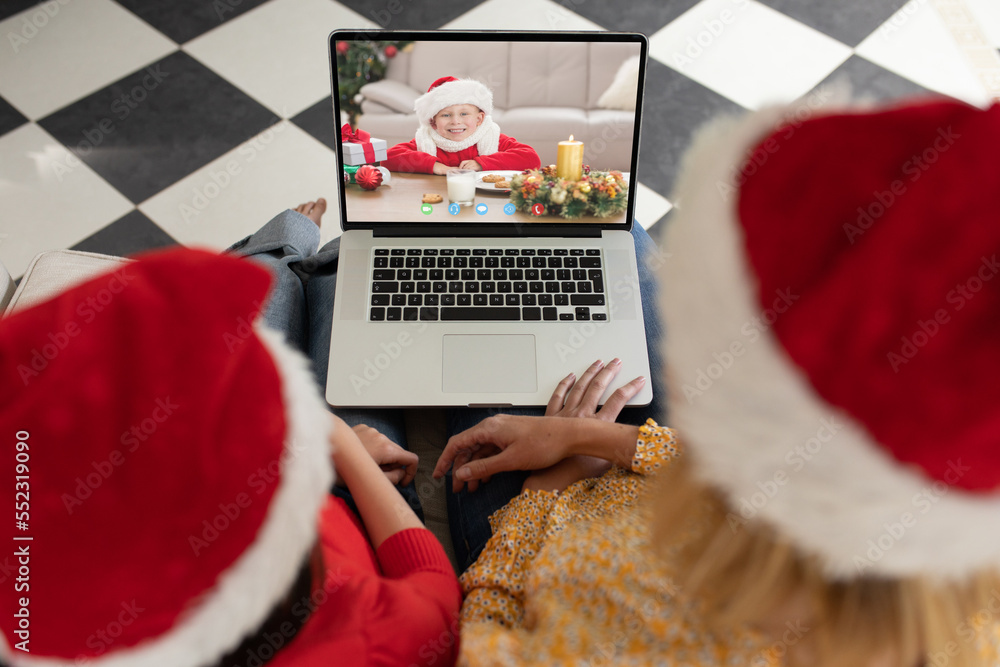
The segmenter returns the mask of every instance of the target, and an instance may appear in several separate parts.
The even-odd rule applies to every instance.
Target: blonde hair
[[[824,576],[817,558],[804,555],[762,520],[746,520],[733,513],[720,493],[695,479],[685,455],[663,474],[650,498],[651,543],[658,554],[676,563],[675,578],[685,593],[698,601],[710,627],[727,635],[734,625],[749,625],[776,614],[794,598],[804,602],[808,620],[804,638],[813,654],[808,663],[817,667],[855,667],[869,663],[874,656],[884,656],[886,666],[911,667],[923,664],[953,667],[976,667],[993,663],[985,656],[1000,622],[992,607],[1000,613],[1000,579],[996,572],[982,573],[959,583],[939,581],[926,577],[891,579],[863,576],[847,581],[831,581]],[[777,657],[797,649],[780,640],[767,649]],[[801,641],[797,633],[792,645]]]

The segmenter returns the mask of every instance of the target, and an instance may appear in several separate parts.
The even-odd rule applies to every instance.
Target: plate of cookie
[[[510,179],[522,172],[518,170],[502,170],[500,171],[485,171],[476,175],[476,186],[477,190],[502,194],[508,194],[510,191]]]

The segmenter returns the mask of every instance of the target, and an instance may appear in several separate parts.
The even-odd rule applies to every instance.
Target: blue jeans
[[[263,315],[265,323],[271,328],[284,334],[288,343],[310,358],[319,388],[325,387],[326,383],[339,243],[337,238],[319,250],[320,230],[308,217],[291,210],[286,210],[272,219],[257,232],[232,245],[227,251],[243,255],[269,269],[274,280]],[[373,427],[404,448],[407,444],[403,410],[335,409],[328,406],[331,411],[351,426],[363,423]],[[417,515],[423,520],[423,513],[415,486],[412,482],[399,490]],[[350,491],[335,486],[332,493],[344,499],[354,512],[358,512]]]
[[[268,326],[284,333],[290,343],[309,356],[319,387],[326,385],[339,247],[339,238],[319,248],[319,228],[305,216],[289,209],[274,218],[256,233],[233,245],[230,249],[268,267],[274,276],[274,284],[263,315]],[[475,492],[452,492],[450,473],[445,483],[450,530],[459,567],[463,571],[475,561],[491,535],[488,517],[519,494],[527,472],[515,471],[496,475]],[[660,354],[661,323],[656,304],[656,287],[651,265],[661,260],[657,245],[639,224],[632,229],[639,269],[639,285],[649,356],[653,400],[650,406],[625,408],[619,417],[621,423],[642,424],[648,417],[665,424],[665,391]],[[405,411],[398,409],[330,409],[351,425],[364,423],[375,428],[406,449]],[[539,415],[545,413],[542,408],[484,409],[456,408],[447,411],[447,432],[449,437],[496,413]],[[422,515],[415,487],[411,484],[400,491],[418,514]],[[353,505],[349,494],[338,489],[336,493]]]
[[[487,518],[521,492],[522,486],[529,473],[525,471],[513,471],[495,475],[474,492],[463,490],[453,494],[450,472],[446,481],[446,496],[450,529],[457,561],[461,571],[467,569],[478,557],[492,534]],[[663,383],[663,370],[660,352],[660,342],[662,338],[662,324],[657,305],[657,288],[654,275],[655,266],[662,258],[657,245],[641,226],[635,224],[632,231],[639,272],[639,286],[649,357],[653,400],[648,406],[624,408],[618,418],[618,422],[639,425],[651,418],[662,424],[666,423],[666,389]],[[544,408],[512,408],[480,409],[456,408],[448,411],[447,417],[449,437],[473,426],[488,417],[498,413],[530,415],[544,415]]]

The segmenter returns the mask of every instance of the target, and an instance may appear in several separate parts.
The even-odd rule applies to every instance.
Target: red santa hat
[[[773,525],[803,552],[817,557],[830,577],[927,575],[955,578],[1000,565],[1000,408],[1000,224],[1000,105],[983,111],[956,102],[930,101],[871,111],[785,107],[713,122],[699,132],[685,160],[664,242],[672,257],[664,265],[661,303],[669,331],[664,347],[671,383],[670,418],[688,443],[696,475],[726,494],[734,528],[757,519]]]
[[[459,79],[449,76],[436,79],[429,87],[427,92],[416,99],[414,105],[419,124],[415,137],[418,150],[435,156],[438,147],[454,152],[476,145],[480,155],[488,155],[498,151],[500,129],[492,119],[493,105],[492,91],[483,83],[473,79]],[[451,141],[437,134],[431,127],[432,120],[437,113],[451,105],[472,104],[485,113],[485,118],[474,135],[459,142]]]
[[[440,111],[449,106],[461,104],[472,104],[488,115],[492,114],[493,108],[493,97],[492,92],[485,84],[473,79],[460,79],[450,76],[446,76],[437,79],[429,87],[426,93],[417,98],[414,103],[414,108],[421,124],[427,124]]]
[[[11,578],[0,590],[0,661],[10,665],[130,665],[196,667],[213,663],[254,632],[291,587],[316,540],[317,517],[333,478],[328,449],[330,420],[304,357],[255,321],[271,283],[267,270],[241,259],[188,249],[152,254],[113,273],[97,277],[50,300],[0,321],[0,429],[4,435],[2,495],[12,500],[23,490],[26,508],[12,547],[29,587],[17,588]]]

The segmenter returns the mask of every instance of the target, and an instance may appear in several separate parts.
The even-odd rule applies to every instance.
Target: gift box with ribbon
[[[386,141],[382,139],[372,138],[368,132],[359,129],[355,132],[346,122],[341,129],[341,134],[344,157],[344,164],[348,166],[355,166],[374,163],[386,159],[387,147]]]

